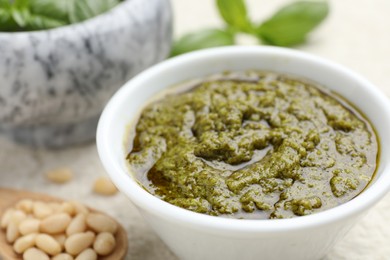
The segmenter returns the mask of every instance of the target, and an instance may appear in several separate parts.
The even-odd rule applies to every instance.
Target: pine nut
[[[52,210],[54,212],[58,212],[60,210],[61,206],[61,204],[56,202],[50,202],[52,203],[48,203],[48,205]]]
[[[105,215],[98,213],[90,213],[89,215],[88,213],[86,220],[87,224],[90,228],[98,233],[105,232],[109,232],[113,234],[115,234],[117,230],[117,223],[109,217]]]
[[[46,253],[50,255],[56,255],[60,253],[61,251],[61,247],[59,243],[51,236],[46,234],[38,234],[36,238],[36,246],[40,249],[44,251]]]
[[[97,259],[97,255],[95,251],[90,248],[89,248],[85,250],[78,255],[75,260],[95,260]]]
[[[61,248],[62,251],[64,249],[64,245],[67,237],[66,236],[65,234],[56,234],[58,235],[53,235],[53,238],[60,244]]]
[[[115,248],[116,242],[114,235],[117,231],[118,225],[113,219],[101,213],[90,213],[89,209],[84,205],[76,201],[59,203],[53,202],[34,201],[25,199],[18,202],[14,207],[7,210],[1,217],[1,226],[5,231],[5,237],[8,242],[12,244],[14,251],[19,254],[23,254],[23,259],[32,260],[41,260],[50,259],[50,257],[55,260],[72,260],[76,257],[79,260],[94,260],[98,259],[98,255],[105,256],[111,254]]]
[[[8,224],[8,226],[6,232],[6,239],[9,243],[13,243],[16,239],[20,237],[20,234],[18,228],[18,224],[16,222],[12,221]]]
[[[57,234],[65,231],[71,221],[71,218],[68,214],[64,213],[59,213],[47,217],[41,221],[40,228],[41,232],[42,232],[50,234]]]
[[[20,223],[18,228],[20,233],[23,235],[25,235],[33,233],[37,233],[39,232],[40,220],[31,218],[30,218],[24,220]]]
[[[95,235],[93,232],[87,231],[89,232],[81,233],[77,233],[70,236],[69,236],[65,242],[65,248],[66,252],[73,255],[77,255],[81,252],[87,248],[91,246],[94,241]]]
[[[52,260],[74,260],[73,256],[70,255],[66,253],[63,253],[59,254],[53,257]]]
[[[33,207],[33,213],[36,218],[41,219],[42,219],[52,214],[53,212],[53,210],[45,203],[41,202],[37,201],[39,202],[34,202]]]
[[[28,249],[33,247],[35,245],[35,241],[37,234],[33,233],[19,238],[16,240],[13,247],[15,252],[19,253],[20,254],[24,252]]]
[[[0,225],[2,229],[5,229],[8,225],[9,224],[12,217],[12,215],[14,211],[14,209],[7,209],[3,215],[1,219],[1,221]]]
[[[114,250],[116,243],[114,236],[110,233],[106,232],[103,232],[98,234],[94,242],[93,247],[97,254],[102,255],[104,256],[109,254]]]
[[[66,235],[70,236],[71,235],[76,233],[80,233],[85,232],[86,228],[86,218],[84,214],[79,214],[75,217],[74,217],[70,224],[68,226],[66,230]]]
[[[11,222],[15,222],[15,224],[20,225],[18,224],[27,218],[27,217],[26,213],[21,210],[17,210],[13,211],[12,215]]]
[[[69,202],[63,202],[58,210],[58,212],[61,212],[69,214],[70,216],[74,216],[76,214],[76,210],[73,204]]]
[[[117,189],[115,186],[108,178],[104,177],[101,177],[97,179],[94,184],[93,189],[94,192],[102,195],[106,195],[107,196],[116,194],[118,190]]]
[[[40,250],[36,248],[29,248],[24,252],[23,257],[24,260],[50,260],[50,259],[47,254]]]
[[[73,201],[70,203],[74,206],[75,210],[76,215],[77,214],[81,213],[86,215],[87,214],[89,213],[89,209],[84,205],[81,203],[77,201]]]
[[[48,179],[53,182],[61,184],[70,181],[73,177],[73,173],[70,169],[66,168],[57,168],[59,169],[55,169],[48,172],[46,174],[47,179]]]
[[[28,214],[32,212],[33,202],[32,200],[28,199],[24,199],[22,200],[21,200],[17,203],[15,207],[17,207],[15,208],[23,211]]]

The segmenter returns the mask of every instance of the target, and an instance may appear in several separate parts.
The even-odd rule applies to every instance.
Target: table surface
[[[93,181],[98,177],[106,174],[98,158],[95,143],[54,151],[37,150],[15,144],[0,136],[0,187],[12,187],[51,194],[67,199],[77,199],[91,206],[108,212],[122,223],[128,231],[129,243],[128,259],[158,260],[173,260],[177,259],[147,225],[137,211],[134,205],[123,195],[119,193],[112,197],[98,196],[91,191]],[[331,12],[328,18],[310,37],[305,45],[298,46],[297,49],[324,57],[344,65],[363,75],[380,88],[385,95],[390,96],[390,14],[390,0],[330,0]],[[325,260],[336,259],[389,259],[390,251],[390,226],[387,222],[390,218],[390,195],[388,195],[371,210],[325,258]],[[221,22],[212,0],[172,0],[175,17],[175,36],[197,29],[222,26]],[[264,1],[254,0],[248,0],[249,11],[256,21],[266,18],[278,7],[291,1],[283,0]],[[45,180],[44,173],[49,170],[58,167],[68,167],[74,171],[74,179],[69,183],[62,185],[57,185]],[[240,44],[254,44],[251,39],[241,37]]]

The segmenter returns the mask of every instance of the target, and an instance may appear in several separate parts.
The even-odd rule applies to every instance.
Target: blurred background
[[[390,0],[329,0],[330,12],[327,18],[315,29],[310,33],[306,43],[294,47],[294,48],[321,56],[342,64],[362,74],[383,90],[390,97],[390,86],[388,76],[390,72],[390,19],[388,14],[390,10]],[[208,0],[199,0],[195,1],[185,0],[173,0],[174,18],[174,36],[179,37],[186,33],[204,28],[217,27],[223,27],[223,22],[220,17],[214,1]],[[255,0],[246,0],[248,11],[253,20],[260,22],[268,18],[280,8],[295,1],[289,0],[275,0],[271,1]],[[246,37],[240,38],[242,44],[256,44],[253,39]]]

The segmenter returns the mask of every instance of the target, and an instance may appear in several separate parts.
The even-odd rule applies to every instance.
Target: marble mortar
[[[103,108],[108,100],[115,91],[133,76],[148,67],[166,58],[170,50],[172,33],[172,14],[169,0],[127,0],[105,13],[81,23],[48,30],[30,32],[0,33],[0,132],[19,142],[34,146],[58,148],[88,141],[94,138],[98,119]]]

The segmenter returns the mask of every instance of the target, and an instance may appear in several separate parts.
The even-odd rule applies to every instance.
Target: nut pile
[[[19,254],[23,254],[23,259],[30,260],[44,260],[48,259],[59,260],[91,260],[96,259],[100,256],[105,256],[110,254],[114,249],[116,245],[116,241],[114,236],[118,228],[117,223],[108,216],[98,213],[90,212],[89,209],[79,202],[73,201],[59,203],[55,202],[46,202],[29,200],[25,199],[18,202],[13,208],[9,208],[3,215],[0,223],[6,234],[6,240],[13,245],[14,251]]]

